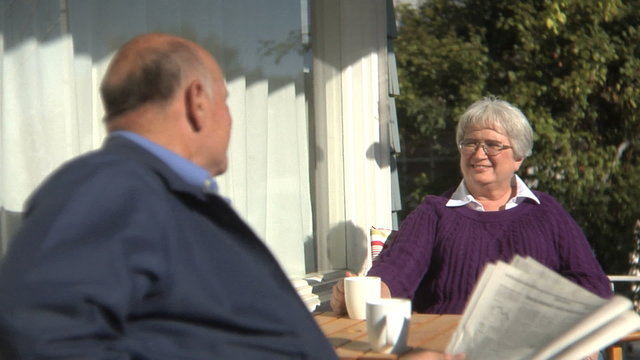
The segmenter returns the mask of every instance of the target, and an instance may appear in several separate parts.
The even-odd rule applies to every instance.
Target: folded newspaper
[[[602,298],[577,285],[529,257],[517,257],[509,264],[502,262],[487,265],[473,293],[458,326],[447,348],[447,352],[452,354],[465,353],[465,360],[508,359],[512,360],[525,359],[541,360],[546,359],[572,360],[581,359],[611,344],[630,333],[640,329],[640,316],[633,310],[630,300],[617,295],[609,299]]]

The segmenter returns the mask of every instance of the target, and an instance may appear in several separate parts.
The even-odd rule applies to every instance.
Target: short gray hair
[[[486,97],[475,102],[469,106],[459,120],[456,133],[456,143],[459,144],[464,138],[466,132],[471,129],[486,128],[494,129],[499,131],[509,138],[515,159],[523,159],[531,155],[533,144],[533,131],[528,120],[521,110],[506,101],[500,100],[494,97]]]

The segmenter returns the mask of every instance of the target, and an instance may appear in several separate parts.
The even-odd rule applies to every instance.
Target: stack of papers
[[[581,359],[611,344],[630,333],[640,329],[640,317],[632,308],[632,303],[624,297],[616,296],[610,299],[603,299],[558,274],[531,258],[516,256],[510,264],[502,262],[488,265],[480,278],[446,351],[453,354],[466,353],[466,360],[507,359],[532,359],[536,360],[551,359],[568,360]]]

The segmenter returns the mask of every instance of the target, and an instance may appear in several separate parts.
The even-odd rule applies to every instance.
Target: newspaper
[[[525,258],[517,256],[510,264],[499,262],[487,266],[474,289],[460,322],[447,348],[447,352],[452,354],[465,353],[465,360],[510,359],[532,359],[536,360],[551,359],[581,359],[614,342],[624,336],[640,328],[640,316],[631,310],[632,304],[628,299],[618,296],[608,299],[603,299],[565,278],[529,257]]]

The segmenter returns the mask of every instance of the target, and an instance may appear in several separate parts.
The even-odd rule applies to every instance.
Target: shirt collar
[[[201,189],[205,193],[218,193],[218,185],[214,178],[203,168],[172,151],[138,134],[128,131],[112,131],[109,136],[119,136],[127,138],[150,152],[156,156],[188,183]]]
[[[447,207],[457,207],[467,205],[475,210],[484,211],[483,206],[469,192],[464,183],[463,179],[446,204]],[[532,200],[538,204],[540,204],[540,202],[536,195],[535,195],[518,175],[514,175],[516,183],[516,195],[505,204],[505,209],[510,209],[515,207],[521,203],[527,198]]]

